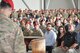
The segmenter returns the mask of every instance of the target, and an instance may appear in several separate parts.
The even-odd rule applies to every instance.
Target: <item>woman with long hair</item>
[[[65,33],[65,29],[64,26],[60,26],[58,30],[57,39],[57,47],[61,46],[61,43],[63,39]]]

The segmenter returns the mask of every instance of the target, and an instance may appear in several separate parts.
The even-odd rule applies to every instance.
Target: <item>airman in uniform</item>
[[[33,32],[30,28],[30,21],[28,20],[25,25],[25,30],[23,32],[24,36],[31,36],[32,32]]]
[[[26,53],[26,48],[24,42],[24,37],[22,32],[19,26],[17,24],[16,26],[16,22],[15,24],[10,18],[8,18],[10,15],[12,11],[13,8],[14,10],[14,6],[12,0],[2,0],[0,4],[0,53]]]
[[[34,24],[34,28],[33,31],[32,36],[38,36],[43,37],[44,35],[42,31],[39,27],[39,23],[36,21],[34,21],[33,24]]]

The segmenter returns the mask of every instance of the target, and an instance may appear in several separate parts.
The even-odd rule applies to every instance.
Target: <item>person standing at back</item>
[[[26,53],[26,47],[25,47],[23,34],[19,26],[15,23],[9,18],[7,17],[9,17],[11,13],[14,8],[14,4],[13,4],[12,0],[2,0],[0,4],[0,53]]]

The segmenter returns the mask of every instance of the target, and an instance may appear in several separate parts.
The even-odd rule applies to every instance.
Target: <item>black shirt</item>
[[[59,35],[57,38],[57,47],[60,46],[61,46],[61,42],[63,41],[64,36],[61,37],[61,39]]]
[[[65,33],[63,41],[64,41],[64,46],[66,47],[70,47],[75,43],[77,43],[77,38],[76,40],[77,33],[75,32],[68,32],[66,33]]]

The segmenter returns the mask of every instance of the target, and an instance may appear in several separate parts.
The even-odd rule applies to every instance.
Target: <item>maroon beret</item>
[[[4,2],[9,4],[10,5],[12,9],[14,9],[14,5],[12,0],[3,0]]]

